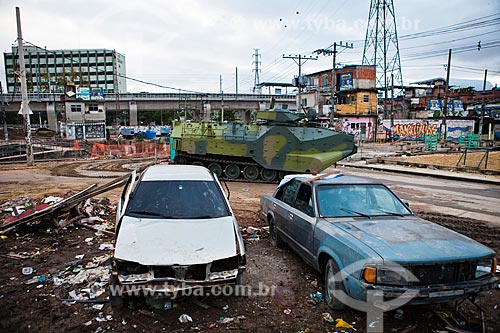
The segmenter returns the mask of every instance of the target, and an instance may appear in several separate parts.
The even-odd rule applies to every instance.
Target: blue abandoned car
[[[269,225],[271,242],[278,247],[287,244],[301,256],[306,262],[324,275],[325,283],[325,299],[332,309],[343,309],[346,305],[360,309],[356,304],[369,301],[370,295],[377,294],[383,302],[399,300],[398,306],[408,303],[419,304],[456,300],[493,288],[497,280],[494,275],[496,267],[495,252],[470,238],[415,216],[408,207],[386,185],[361,178],[337,174],[320,176],[304,175],[291,175],[286,177],[272,195],[262,195],[261,200],[261,216]]]

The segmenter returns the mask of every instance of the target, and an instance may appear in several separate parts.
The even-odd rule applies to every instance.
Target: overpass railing
[[[104,101],[114,101],[121,100],[125,101],[136,100],[177,100],[181,101],[188,100],[203,100],[207,101],[218,100],[232,101],[243,100],[264,101],[268,101],[272,98],[278,101],[283,100],[295,101],[295,95],[275,95],[253,94],[231,94],[209,93],[204,94],[186,93],[122,93],[118,94],[112,93],[104,95]],[[62,94],[60,93],[28,93],[28,99],[33,102],[42,101],[59,101]],[[20,102],[22,98],[21,93],[6,93],[4,96],[4,102]]]

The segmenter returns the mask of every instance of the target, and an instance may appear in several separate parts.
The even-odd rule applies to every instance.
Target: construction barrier
[[[156,157],[168,157],[170,156],[168,143],[160,144],[148,142],[133,142],[135,143],[119,144],[110,144],[94,143],[92,150],[91,158],[133,158]]]

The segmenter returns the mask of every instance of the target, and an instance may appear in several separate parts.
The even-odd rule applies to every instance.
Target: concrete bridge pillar
[[[136,101],[129,101],[129,125],[132,126],[137,126],[138,124],[138,116],[137,105]]]
[[[55,102],[47,102],[46,104],[47,124],[49,129],[57,132],[59,130],[58,127],[57,117],[55,107]]]

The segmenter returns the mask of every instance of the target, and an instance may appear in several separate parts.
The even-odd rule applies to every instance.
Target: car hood
[[[492,250],[481,244],[465,236],[431,222],[413,216],[411,217],[397,217],[383,218],[375,217],[368,221],[357,221],[334,223],[340,228],[358,239],[375,251],[386,261],[402,263],[418,263],[441,262],[480,258],[493,254]]]
[[[232,216],[210,219],[185,220],[181,219],[143,219],[124,216],[122,220],[115,246],[115,258],[139,263],[143,265],[188,265],[208,263],[215,260],[231,257],[237,255],[237,239]]]

